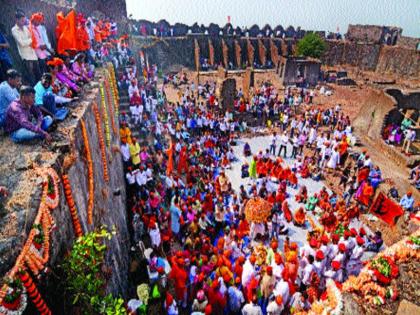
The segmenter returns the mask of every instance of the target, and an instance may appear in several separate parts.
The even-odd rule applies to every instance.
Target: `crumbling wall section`
[[[327,49],[324,55],[321,59],[323,63],[331,66],[338,65],[347,65],[356,66],[364,70],[375,70],[378,61],[380,50],[380,44],[366,44],[346,41],[328,40],[327,43]]]
[[[411,77],[418,77],[420,74],[420,51],[397,46],[391,46],[368,43],[362,43],[346,41],[328,40],[326,51],[321,59],[323,63],[330,66],[341,65],[349,65],[357,67],[363,70],[375,71],[379,73]]]
[[[382,46],[381,49],[376,69],[377,72],[387,74],[395,74],[406,77],[420,78],[420,51],[400,47],[396,46]]]

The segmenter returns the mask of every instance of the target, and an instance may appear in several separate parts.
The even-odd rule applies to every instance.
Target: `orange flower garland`
[[[83,233],[78,215],[78,213],[74,200],[72,196],[72,191],[68,175],[66,175],[66,174],[62,176],[62,180],[64,188],[64,191],[67,203],[69,207],[73,225],[76,237],[79,237],[83,235]]]
[[[42,298],[38,290],[29,274],[25,271],[21,271],[18,275],[22,282],[29,296],[34,304],[41,315],[50,315],[52,314],[50,310],[43,299]]]
[[[94,187],[93,168],[93,164],[88,137],[86,128],[85,124],[83,120],[80,120],[81,124],[83,140],[84,142],[86,159],[88,164],[88,190],[89,194],[87,212],[87,218],[88,224],[92,224],[93,222],[93,218],[94,196]]]
[[[50,236],[54,223],[51,213],[52,210],[58,206],[59,202],[59,192],[58,188],[59,178],[56,172],[51,168],[35,170],[43,177],[41,201],[39,207],[38,212],[33,224],[33,227],[30,231],[27,239],[12,269],[8,272],[7,277],[14,279],[18,276],[17,272],[29,269],[34,275],[38,275],[40,271],[44,269],[49,260],[50,240]],[[46,306],[33,283],[27,287],[24,282],[25,287],[32,299],[31,291],[27,288],[35,289],[38,293],[33,301],[37,307],[40,306],[41,314],[50,314],[49,310]],[[34,238],[41,231],[38,229],[42,229],[43,239],[41,248],[37,249],[34,245]],[[5,284],[0,291],[0,305],[8,291],[8,285]],[[54,190],[49,192],[49,186]],[[39,301],[43,302],[42,306]]]
[[[92,108],[95,116],[95,120],[97,129],[97,132],[99,140],[99,144],[101,152],[102,161],[104,177],[105,182],[109,182],[109,176],[107,163],[106,152],[105,142],[103,136],[101,125],[101,122],[99,110],[97,105],[94,101]]]
[[[109,110],[111,123],[112,129],[114,134],[117,134],[117,131],[116,126],[114,121],[114,117],[113,106],[110,94],[110,90],[109,81],[108,83],[109,76],[105,76],[107,77],[105,81],[104,80],[105,85],[105,89],[107,98],[107,103]]]

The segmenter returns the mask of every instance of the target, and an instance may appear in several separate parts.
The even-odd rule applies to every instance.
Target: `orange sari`
[[[169,175],[173,172],[174,164],[173,160],[173,156],[174,146],[172,142],[169,148],[166,152],[168,156],[168,160],[166,174]]]

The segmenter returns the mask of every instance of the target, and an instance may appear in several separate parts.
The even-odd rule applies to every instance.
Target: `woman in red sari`
[[[284,214],[284,216],[287,222],[291,222],[292,220],[292,214],[289,208],[289,206],[287,200],[284,200],[282,204],[282,210]]]
[[[187,160],[187,150],[186,146],[183,146],[180,152],[178,166],[178,174],[180,174],[180,175],[188,171]]]
[[[300,207],[296,212],[294,215],[294,223],[299,226],[303,226],[305,223],[306,218],[305,211],[303,207]]]

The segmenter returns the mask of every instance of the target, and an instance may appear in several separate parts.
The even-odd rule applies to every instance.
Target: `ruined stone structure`
[[[243,82],[243,92],[245,99],[249,99],[250,95],[250,88],[253,87],[254,87],[254,72],[251,68],[247,68],[244,75]]]
[[[331,66],[338,65],[349,65],[357,67],[363,70],[375,71],[379,73],[388,74],[394,74],[402,76],[417,77],[420,75],[420,51],[412,49],[396,46],[392,46],[369,43],[360,43],[348,41],[343,41],[327,40],[328,49],[321,59],[323,63]]]
[[[208,41],[209,49],[209,64],[212,66],[214,66],[214,47],[212,42],[210,38]]]
[[[402,29],[397,27],[382,26],[370,25],[354,25],[350,24],[346,35],[346,39],[351,41],[369,43],[382,44],[393,45],[397,44],[398,40],[402,33]]]
[[[221,42],[222,44],[222,48],[223,64],[226,69],[229,67],[229,55],[228,57],[229,50],[227,45],[223,38]]]
[[[400,47],[416,50],[420,50],[420,38],[409,37],[405,36],[400,36],[398,40],[397,45]]]
[[[227,78],[229,79],[225,79],[222,83],[220,95],[221,97],[221,102],[223,110],[228,110],[232,112],[234,109],[234,101],[236,94],[236,80],[232,78]]]
[[[293,57],[281,57],[279,73],[281,80],[284,85],[291,85],[296,84],[303,81],[303,80],[313,86],[317,85],[321,68],[321,63],[319,60],[313,59]]]
[[[239,41],[235,39],[234,43],[235,47],[235,57],[236,65],[239,69],[240,68],[242,64],[241,53],[241,47],[238,42]]]
[[[200,48],[197,39],[195,39],[194,42],[194,58],[196,67],[196,71],[199,71],[200,69]]]
[[[267,55],[266,57],[267,51],[262,40],[260,38],[258,41],[258,45],[260,61],[261,65],[266,65],[267,61]]]
[[[250,40],[248,38],[247,40],[247,46],[248,58],[248,62],[250,66],[254,66],[253,65],[255,59],[254,58],[255,50]]]

